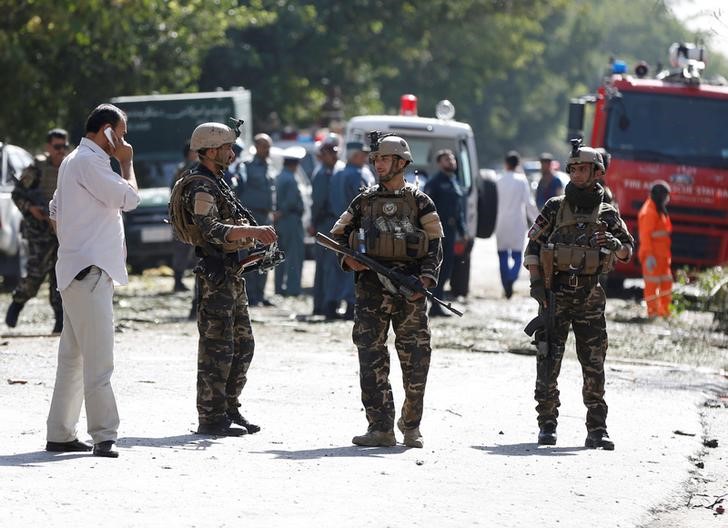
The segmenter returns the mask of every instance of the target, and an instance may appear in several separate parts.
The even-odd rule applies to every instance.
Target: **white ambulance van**
[[[419,117],[417,110],[417,99],[413,94],[402,95],[399,115],[365,115],[353,117],[347,124],[345,142],[358,141],[368,145],[368,133],[375,130],[384,133],[393,133],[403,138],[408,142],[414,161],[407,169],[406,178],[408,182],[417,184],[423,189],[428,178],[434,176],[439,170],[435,157],[437,152],[447,148],[454,152],[458,163],[457,180],[464,192],[469,243],[456,242],[456,253],[461,252],[461,258],[457,259],[451,282],[451,292],[458,296],[467,296],[468,290],[471,250],[474,237],[489,238],[494,228],[497,204],[494,183],[480,176],[474,133],[468,123],[454,121],[455,110],[453,104],[446,100],[441,101],[436,105],[435,117]]]

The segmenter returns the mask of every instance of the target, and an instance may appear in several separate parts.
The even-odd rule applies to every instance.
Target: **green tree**
[[[487,98],[484,89],[489,80],[501,77],[514,65],[518,67],[542,51],[540,20],[554,10],[563,9],[564,1],[530,0],[431,0],[427,2],[389,2],[382,0],[354,0],[344,3],[333,0],[279,0],[265,3],[264,8],[277,10],[277,23],[229,30],[229,43],[213,50],[206,58],[200,83],[201,90],[220,85],[240,84],[252,90],[255,122],[259,126],[275,111],[283,122],[301,125],[314,123],[328,92],[335,87],[341,87],[347,115],[376,112],[392,108],[402,93],[414,92],[420,96],[423,107],[433,107],[437,100],[450,97],[469,116],[468,108]]]
[[[559,158],[565,158],[568,149],[566,142],[566,114],[570,98],[594,93],[603,80],[611,58],[623,59],[631,71],[640,60],[648,61],[654,75],[659,67],[667,67],[669,45],[677,41],[696,41],[700,38],[682,25],[662,0],[643,2],[620,0],[605,2],[598,0],[574,0],[563,10],[553,10],[543,22],[543,53],[536,55],[522,68],[509,70],[507,79],[497,79],[486,87],[490,98],[475,109],[474,125],[479,132],[490,135],[488,142],[479,144],[482,164],[499,166],[504,152],[511,148],[517,148],[528,158],[543,150],[550,150]],[[710,52],[709,73],[726,75],[725,60]]]
[[[63,126],[80,133],[85,117],[94,106],[115,96],[159,92],[194,91],[199,77],[201,58],[210,47],[223,41],[227,28],[272,20],[274,16],[260,9],[259,2],[248,2],[242,7],[234,0],[218,0],[214,2],[203,0],[88,0],[68,1],[40,0],[0,0],[0,50],[0,69],[6,73],[6,81],[0,85],[0,133],[7,139],[26,145],[40,145],[45,131],[54,126]]]

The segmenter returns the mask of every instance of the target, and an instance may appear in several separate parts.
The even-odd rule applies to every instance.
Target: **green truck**
[[[170,262],[173,244],[171,226],[165,222],[171,182],[178,166],[182,160],[183,147],[197,125],[212,121],[230,124],[229,117],[236,117],[245,120],[240,139],[246,149],[252,142],[251,92],[240,87],[225,91],[156,95],[126,96],[114,98],[110,101],[128,114],[128,130],[127,139],[134,149],[134,164],[141,195],[141,203],[137,209],[125,214],[125,227],[128,253],[127,260],[132,272],[139,272],[146,268]]]

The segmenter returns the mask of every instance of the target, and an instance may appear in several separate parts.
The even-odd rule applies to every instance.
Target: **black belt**
[[[91,265],[87,267],[78,272],[74,279],[79,281],[84,279],[91,271],[94,266],[92,265]]]
[[[593,288],[598,283],[599,275],[574,275],[567,273],[557,273],[554,278],[555,282],[562,285],[567,285],[574,288],[579,287],[584,287]]]

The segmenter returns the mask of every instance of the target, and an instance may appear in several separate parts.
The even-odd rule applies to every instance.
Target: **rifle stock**
[[[361,253],[341,244],[321,233],[317,232],[315,236],[316,243],[327,249],[343,255],[349,256],[358,262],[368,267],[370,270],[382,275],[391,281],[404,295],[408,297],[414,293],[420,293],[439,305],[457,315],[462,317],[463,313],[453,307],[451,303],[447,303],[436,297],[415,277],[405,275],[396,271]]]

